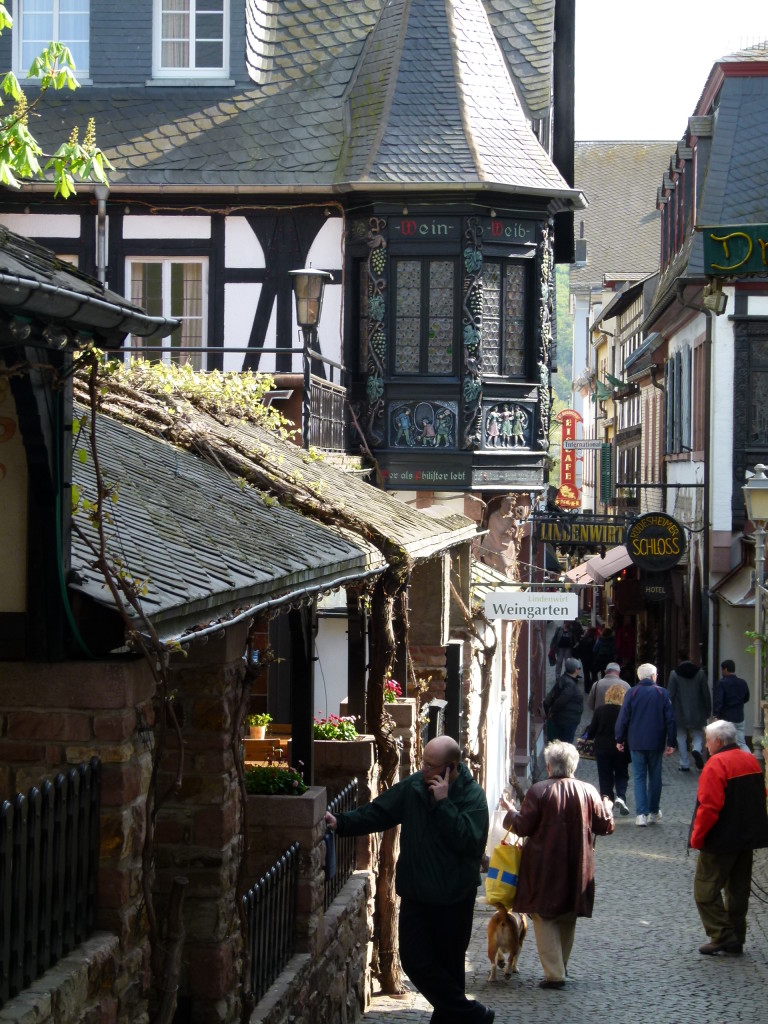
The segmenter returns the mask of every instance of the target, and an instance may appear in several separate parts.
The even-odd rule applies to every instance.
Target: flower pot
[[[257,739],[264,739],[266,732],[266,726],[255,726],[251,725],[249,728],[249,732],[250,738]]]

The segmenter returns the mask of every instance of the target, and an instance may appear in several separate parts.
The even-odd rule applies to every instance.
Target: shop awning
[[[608,550],[604,556],[600,555],[593,556],[574,568],[566,572],[566,578],[575,583],[590,585],[602,586],[606,581],[633,563],[632,562],[625,545],[619,545]]]
[[[732,607],[753,608],[755,603],[754,572],[753,567],[741,565],[728,574],[712,588],[712,593]]]

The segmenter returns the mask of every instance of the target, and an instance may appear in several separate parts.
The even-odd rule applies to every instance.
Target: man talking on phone
[[[474,907],[489,824],[486,796],[460,759],[460,748],[454,739],[444,735],[427,742],[423,753],[422,770],[399,782],[365,806],[334,816],[328,811],[325,822],[340,835],[364,835],[401,825],[400,850],[396,871],[396,891],[400,897],[399,948],[402,967],[413,984],[434,1007],[430,1024],[491,1024],[496,1014],[478,1001],[467,999],[465,992],[465,955],[471,937]]]

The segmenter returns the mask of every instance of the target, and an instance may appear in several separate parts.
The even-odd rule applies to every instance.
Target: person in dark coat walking
[[[701,920],[710,941],[699,947],[699,952],[705,955],[724,953],[738,955],[742,953],[745,941],[754,849],[768,847],[768,816],[766,812],[766,789],[761,766],[752,754],[738,748],[735,723],[717,720],[706,727],[706,745],[710,755],[699,778],[697,800],[689,838],[689,847],[700,850],[694,880],[694,897]]]
[[[565,662],[565,670],[544,699],[543,705],[550,727],[550,738],[572,743],[583,713],[584,699],[583,688],[580,683],[580,661],[569,657]]]
[[[582,636],[582,628],[577,619],[572,622],[565,622],[555,630],[550,647],[550,662],[554,664],[556,677],[560,676],[566,659],[573,657],[574,651]]]
[[[593,654],[593,667],[595,671],[602,675],[605,671],[608,664],[617,660],[616,641],[612,628],[606,628],[598,638],[595,644]]]
[[[616,723],[615,737],[618,749],[622,751],[628,746],[632,757],[637,827],[661,821],[660,799],[662,788],[662,757],[674,753],[676,734],[672,705],[666,690],[656,684],[657,671],[654,665],[647,663],[638,667],[638,683],[626,696]]]
[[[745,680],[736,674],[735,661],[726,658],[721,664],[722,678],[715,684],[714,695],[714,713],[716,718],[733,722],[736,727],[739,744],[742,750],[748,750],[745,740],[745,707],[750,698],[749,688]]]
[[[599,635],[597,627],[589,626],[584,633],[573,650],[573,656],[581,662],[585,695],[589,693],[598,675],[594,663],[594,647]]]
[[[578,917],[591,917],[595,890],[594,865],[594,836],[611,834],[615,827],[610,802],[603,801],[594,786],[574,778],[579,758],[578,752],[572,744],[555,741],[545,747],[544,756],[549,778],[529,786],[519,811],[504,797],[501,802],[507,810],[503,824],[520,836],[528,837],[523,849],[514,909],[532,916],[538,952],[545,974],[540,987],[558,989],[564,986]]]
[[[629,775],[628,770],[629,759],[627,752],[618,750],[615,739],[615,728],[622,704],[629,688],[617,676],[617,681],[609,687],[605,694],[604,702],[595,711],[587,730],[587,738],[593,740],[601,796],[610,800],[623,816],[629,815],[629,810],[626,800]]]
[[[712,705],[707,676],[704,670],[684,656],[679,665],[670,673],[667,689],[673,707],[677,733],[677,743],[680,759],[679,767],[681,771],[690,771],[688,741],[690,737],[692,757],[698,769],[703,769],[703,754],[704,728],[711,713]]]

